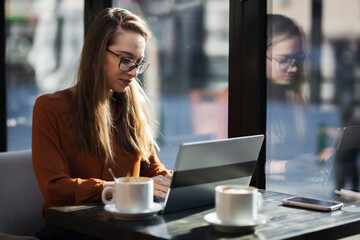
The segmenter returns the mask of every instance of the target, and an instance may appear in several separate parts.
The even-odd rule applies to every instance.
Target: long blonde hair
[[[125,31],[132,31],[140,34],[147,41],[150,35],[147,25],[142,19],[126,10],[117,8],[107,8],[102,11],[94,20],[89,29],[85,40],[79,66],[72,107],[74,118],[73,126],[76,146],[83,153],[97,156],[103,160],[105,164],[114,162],[113,141],[112,143],[113,134],[115,134],[119,145],[125,153],[134,154],[142,159],[143,161],[148,162],[151,155],[151,147],[157,147],[155,139],[155,132],[151,126],[148,108],[148,99],[137,81],[133,81],[129,88],[123,93],[114,93],[110,101],[108,97],[108,88],[106,84],[106,75],[104,69],[105,56],[106,48],[111,45],[117,35],[117,29],[120,28]],[[120,105],[121,112],[119,120],[113,123],[111,112],[111,104]]]

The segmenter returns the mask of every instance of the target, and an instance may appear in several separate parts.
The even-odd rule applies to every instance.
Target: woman
[[[267,171],[268,177],[279,180],[289,180],[290,177],[295,181],[311,176],[317,176],[322,172],[318,165],[320,158],[328,157],[326,151],[317,156],[322,149],[316,149],[317,139],[313,131],[308,130],[317,127],[310,124],[316,124],[312,119],[307,119],[306,115],[310,113],[311,109],[307,107],[308,103],[303,93],[304,81],[303,67],[306,56],[304,52],[304,37],[301,30],[294,21],[281,15],[274,15],[270,14],[268,17],[268,24],[266,61],[267,89],[268,104],[267,109]]]
[[[285,180],[291,184],[308,182],[313,183],[320,181],[326,177],[329,166],[327,160],[331,157],[334,152],[333,146],[327,146],[325,141],[320,138],[325,138],[325,128],[324,124],[328,121],[321,117],[312,114],[312,109],[309,105],[304,93],[304,62],[306,58],[304,51],[304,35],[300,27],[291,19],[281,15],[271,14],[268,17],[267,50],[266,54],[267,58],[267,88],[268,92],[267,119],[267,165],[266,167],[268,179]]]
[[[266,74],[268,81],[268,97],[270,100],[283,101],[289,101],[292,103],[304,103],[304,99],[302,95],[302,90],[304,83],[303,68],[303,64],[306,57],[303,44],[304,40],[303,34],[299,27],[290,19],[281,15],[276,15],[268,14],[267,41],[267,48],[266,55],[267,67]]]
[[[149,65],[144,59],[145,47],[150,34],[145,22],[138,17],[126,10],[113,8],[103,10],[94,20],[88,31],[84,44],[77,76],[77,82],[74,87],[53,93],[40,96],[36,101],[33,112],[32,156],[36,177],[45,201],[43,208],[87,202],[100,201],[102,188],[115,184],[107,169],[111,168],[116,177],[127,176],[143,176],[154,177],[154,194],[159,197],[165,197],[171,177],[172,171],[166,170],[159,160],[155,150],[157,146],[148,109],[147,98],[136,79],[137,75],[143,73]]]

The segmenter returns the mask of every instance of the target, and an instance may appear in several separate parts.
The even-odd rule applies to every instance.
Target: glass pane
[[[227,138],[227,104],[228,68],[229,4],[227,0],[213,0],[199,1],[195,0],[169,1],[164,0],[148,1],[131,1],[122,0],[113,2],[113,6],[125,8],[146,19],[154,37],[149,41],[146,51],[146,58],[151,64],[150,68],[145,72],[143,78],[145,89],[152,102],[160,126],[158,138],[161,150],[158,155],[167,168],[173,168],[179,146],[183,142],[223,138]]]
[[[269,2],[268,17],[267,50],[266,54],[268,94],[267,99],[267,138],[266,189],[302,195],[330,198],[334,197],[334,190],[343,188],[350,189],[357,189],[359,185],[358,175],[359,171],[358,153],[360,148],[360,131],[355,127],[348,126],[360,125],[360,80],[360,30],[357,26],[360,14],[360,2],[356,0],[348,0],[338,1],[326,0],[322,1],[274,0]]]
[[[6,63],[7,109],[8,151],[31,148],[31,135],[32,113],[33,105],[35,100],[38,95],[55,91],[70,86],[73,81],[73,75],[80,53],[83,41],[83,13],[84,5],[83,1],[62,0],[6,0],[5,4],[6,10]]]

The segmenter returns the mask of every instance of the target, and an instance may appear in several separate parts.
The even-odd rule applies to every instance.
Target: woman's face
[[[115,54],[125,58],[131,59],[138,63],[142,61],[144,57],[144,53],[146,44],[145,39],[139,34],[135,32],[131,31],[124,31],[118,28],[118,32],[113,44],[108,46],[108,50],[112,51],[113,53],[107,51],[106,54],[104,67],[106,72],[106,77],[107,85],[110,91],[121,93],[125,91],[135,79],[137,76],[137,67],[128,72],[123,71],[118,68],[120,60]]]
[[[291,83],[297,76],[299,72],[299,64],[302,64],[301,56],[302,52],[302,43],[300,37],[295,37],[286,39],[270,47],[267,51],[267,60],[266,70],[267,78],[271,80],[273,83],[281,85],[287,85]]]

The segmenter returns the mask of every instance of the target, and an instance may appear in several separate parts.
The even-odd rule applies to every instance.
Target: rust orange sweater
[[[102,160],[96,157],[82,154],[74,146],[74,135],[72,127],[72,116],[70,111],[72,92],[68,89],[38,97],[34,106],[33,113],[32,140],[32,156],[34,169],[37,180],[44,199],[44,211],[47,207],[74,204],[82,202],[91,202],[100,200],[104,184],[104,180],[113,180],[108,171],[109,166],[105,166]],[[117,177],[126,176],[146,176],[150,177],[170,173],[159,160],[154,148],[149,167],[142,163],[140,159],[132,155],[125,154],[116,143],[116,139],[114,136],[114,152],[116,155],[116,166],[110,166]]]

